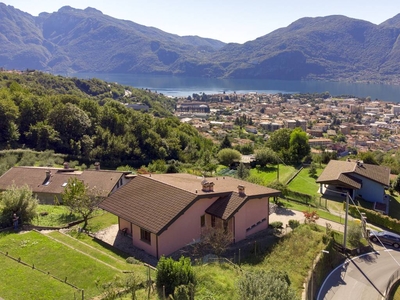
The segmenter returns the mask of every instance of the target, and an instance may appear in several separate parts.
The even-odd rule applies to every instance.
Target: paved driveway
[[[317,300],[339,300],[348,299],[381,300],[385,295],[386,288],[389,280],[393,273],[400,269],[400,251],[389,249],[365,254],[347,261],[331,272],[325,280],[318,293]]]
[[[270,215],[269,218],[269,223],[276,221],[279,221],[283,223],[283,227],[286,228],[287,223],[288,225],[289,220],[297,220],[301,223],[303,223],[305,219],[304,214],[303,212],[293,210],[282,207],[276,207],[275,212]],[[331,225],[332,229],[338,231],[343,232],[344,230],[344,226],[345,225],[330,221],[320,218],[315,222],[319,225],[324,226],[328,223]]]

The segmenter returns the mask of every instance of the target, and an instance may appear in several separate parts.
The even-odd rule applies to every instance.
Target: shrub
[[[239,279],[238,286],[238,293],[241,299],[245,300],[258,299],[271,299],[292,300],[297,299],[296,293],[291,289],[290,285],[290,281],[288,276],[286,272],[273,270],[268,271],[260,270],[255,271],[247,272]]]
[[[128,257],[127,259],[126,257],[126,262],[130,264],[140,264],[140,262],[133,257]]]
[[[300,225],[300,222],[297,220],[289,220],[288,223],[289,226],[292,230],[296,228]]]
[[[271,227],[275,229],[279,229],[283,228],[283,223],[280,221],[273,221],[275,222],[271,222],[270,225]]]
[[[351,222],[348,227],[348,238],[349,244],[353,247],[359,247],[361,243],[362,235],[361,226],[353,222]]]
[[[2,192],[0,200],[0,214],[1,218],[0,222],[3,226],[7,226],[12,224],[12,217],[15,212],[19,218],[19,224],[28,223],[36,216],[36,209],[38,204],[38,200],[33,194],[29,187],[26,185],[22,187],[16,187],[15,185],[11,185],[6,191]]]
[[[182,256],[177,262],[171,258],[166,258],[162,256],[157,264],[157,268],[156,285],[158,289],[161,297],[162,293],[163,287],[165,287],[166,296],[172,295],[177,287],[183,285],[187,285],[191,284],[195,285],[195,276],[194,272],[192,268],[190,259]]]

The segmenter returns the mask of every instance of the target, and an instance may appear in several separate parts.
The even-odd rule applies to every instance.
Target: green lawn
[[[322,172],[324,170],[320,168],[317,169],[317,175],[313,177],[312,178],[309,174],[309,168],[303,168],[295,178],[289,183],[288,188],[294,191],[300,192],[306,194],[314,196],[318,196],[320,195],[318,191],[319,187],[319,185],[315,181]]]
[[[226,264],[210,264],[206,265],[196,266],[194,268],[198,284],[196,287],[195,299],[212,299],[217,300],[234,299],[238,299],[236,288],[236,282],[240,275],[238,269]]]
[[[102,249],[99,247],[95,247],[87,243],[74,238],[68,235],[56,231],[47,234],[51,237],[70,246],[95,258],[120,270],[121,271],[132,269],[132,265],[127,263],[123,257],[119,257],[113,253],[109,253],[106,249]]]
[[[53,240],[37,232],[32,231],[22,234],[2,234],[0,238],[0,250],[16,258],[20,257],[22,261],[32,265],[57,277],[63,279],[67,278],[69,282],[85,290],[85,297],[90,298],[96,296],[99,292],[95,285],[95,281],[98,279],[102,282],[107,282],[113,279],[114,276],[121,273],[95,260]],[[28,281],[25,279],[31,277],[31,268],[26,267],[16,274],[13,283],[5,288],[18,290],[33,291],[39,289],[41,285],[48,285],[47,280]],[[74,299],[70,296],[64,298],[60,297],[56,297],[56,299]],[[53,298],[42,298],[45,299],[55,299]],[[19,298],[24,300],[24,297]]]
[[[71,214],[69,208],[63,205],[38,205],[37,210],[37,217],[32,220],[33,225],[41,226],[60,227],[67,225],[69,223],[80,219],[79,215]]]
[[[81,292],[72,287],[36,270],[25,266],[3,255],[0,255],[0,263],[1,267],[0,278],[0,297],[11,300],[28,299],[74,299],[76,294],[78,300]]]
[[[89,220],[87,228],[90,232],[97,232],[103,229],[110,227],[111,225],[118,224],[118,218],[117,216],[102,210],[99,210],[96,216],[90,219]]]
[[[38,205],[37,212],[38,216],[31,221],[33,225],[41,226],[56,227],[61,227],[65,226],[69,223],[78,220],[83,219],[77,214],[71,214],[67,206],[59,205]],[[102,210],[97,210],[92,218],[90,218],[88,224],[87,229],[92,232],[96,232],[118,223],[118,218],[114,215]]]
[[[268,165],[267,167],[263,167],[259,169],[254,168],[250,170],[249,182],[250,181],[256,182],[263,185],[267,185],[272,182],[277,180],[278,178],[278,166],[276,165]],[[296,170],[293,166],[279,165],[279,181],[281,182],[285,182],[294,174]]]

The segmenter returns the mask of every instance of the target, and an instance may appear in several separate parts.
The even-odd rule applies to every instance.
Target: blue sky
[[[400,13],[400,0],[382,0],[378,1],[366,0],[337,0],[333,1],[319,0],[174,0],[111,0],[107,1],[97,0],[0,0],[4,3],[36,16],[41,12],[53,12],[66,5],[76,8],[83,9],[87,7],[93,7],[112,17],[129,20],[143,25],[156,27],[167,32],[182,35],[196,35],[220,40],[224,42],[235,42],[240,43],[257,38],[279,28],[287,26],[298,19],[304,17],[312,17],[334,15],[343,15],[372,22],[378,24]]]

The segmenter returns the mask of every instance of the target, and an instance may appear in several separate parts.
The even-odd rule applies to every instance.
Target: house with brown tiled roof
[[[57,201],[62,204],[61,196],[70,177],[76,177],[92,188],[96,190],[102,197],[106,197],[131,180],[131,172],[101,170],[100,165],[96,162],[96,169],[80,171],[69,167],[68,163],[64,163],[64,168],[59,168],[22,166],[14,167],[10,169],[0,177],[0,191],[6,190],[12,185],[19,187],[27,185],[37,197],[41,204],[53,204]]]
[[[222,227],[231,232],[233,237],[232,243],[238,242],[255,233],[267,228],[269,223],[269,199],[280,195],[280,191],[229,177],[223,177],[205,178],[192,175],[191,174],[160,174],[138,175],[126,185],[108,197],[100,204],[100,208],[118,216],[119,228],[131,236],[133,245],[158,258],[163,255],[168,255],[188,245],[200,240],[202,231],[210,227]]]
[[[378,204],[381,210],[387,213],[388,211],[389,198],[385,193],[385,188],[390,187],[390,169],[384,166],[366,164],[361,161],[345,161],[331,160],[316,181],[316,182],[320,184],[320,194],[339,193],[344,193],[348,192],[352,199],[359,197],[364,200]]]

